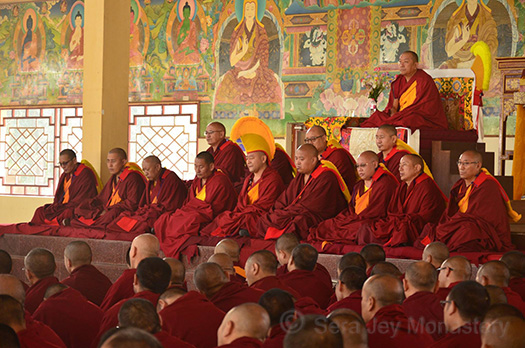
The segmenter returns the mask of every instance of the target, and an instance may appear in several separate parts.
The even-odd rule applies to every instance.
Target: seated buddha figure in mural
[[[82,24],[82,16],[80,12],[75,15],[74,26],[74,30],[71,36],[69,47],[70,52],[67,63],[67,68],[72,69],[80,68],[83,66],[84,50],[84,34]]]
[[[257,16],[258,5],[256,0],[244,0],[242,19],[235,28],[230,41],[230,64],[233,68],[225,73],[217,88],[215,103],[229,103],[249,105],[256,103],[282,103],[281,89],[275,73],[269,67],[269,40],[265,29]]]
[[[441,68],[470,68],[475,57],[470,51],[472,45],[478,41],[484,41],[489,47],[493,57],[496,56],[498,46],[497,25],[491,13],[491,9],[486,6],[483,0],[463,0],[460,6],[452,15],[447,24],[447,31],[445,39],[445,50],[448,56],[448,60],[441,65]]]
[[[137,15],[137,20],[135,20],[135,11],[132,7],[130,10],[130,58],[129,56],[130,61],[129,63],[131,67],[142,66],[144,59],[140,49],[141,40],[140,39],[140,31],[138,23],[140,19]]]
[[[33,71],[38,70],[40,64],[38,56],[38,47],[36,34],[33,30],[33,26],[34,22],[33,18],[30,14],[27,19],[25,24],[26,26],[26,32],[21,49],[21,55],[20,53],[21,62],[20,67],[22,71]]]
[[[183,19],[176,27],[176,33],[173,37],[175,38],[174,43],[174,50],[173,59],[176,64],[196,64],[200,62],[200,56],[197,45],[198,30],[195,22],[190,18],[191,8],[188,2],[186,2],[183,8]]]

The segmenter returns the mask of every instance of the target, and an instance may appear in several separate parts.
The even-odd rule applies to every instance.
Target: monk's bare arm
[[[392,106],[390,110],[390,114],[392,115],[398,112],[399,108],[399,99],[394,99]]]

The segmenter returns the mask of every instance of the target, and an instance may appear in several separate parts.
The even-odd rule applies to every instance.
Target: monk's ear
[[[402,280],[403,286],[404,293],[405,291],[406,293],[409,289],[409,284],[406,278],[403,278]]]
[[[260,269],[260,265],[254,262],[253,262],[251,266],[252,268],[252,273],[256,275],[257,274],[259,273]]]
[[[214,163],[210,163],[210,169],[212,172],[215,168],[215,164]]]
[[[136,273],[134,276],[133,283],[134,286],[138,285],[138,281]]]
[[[229,320],[226,324],[226,325],[223,332],[225,338],[229,336],[233,333],[235,325],[235,323],[233,321]]]
[[[368,310],[369,312],[373,311],[376,305],[376,299],[374,297],[370,296],[368,298],[367,304]]]
[[[157,305],[157,313],[161,312],[167,305],[166,301],[162,299],[159,299]]]
[[[437,292],[439,289],[440,285],[439,278],[438,278],[434,287],[433,292],[433,293],[437,293]]]

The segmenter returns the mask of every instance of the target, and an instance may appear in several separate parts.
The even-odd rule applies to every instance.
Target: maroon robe
[[[392,150],[388,154],[385,158],[382,151],[377,154],[379,158],[379,163],[384,164],[387,169],[394,175],[398,182],[402,182],[401,181],[399,170],[399,166],[401,158],[410,153],[406,150],[398,149],[395,145]]]
[[[281,177],[286,188],[292,180],[296,174],[295,164],[286,152],[278,146],[276,144],[276,149],[274,155],[274,157],[270,164],[271,167],[278,172]]]
[[[443,301],[447,299],[448,295],[454,286],[460,283],[461,282],[452,282],[448,287],[444,288],[439,288],[437,292],[436,291],[436,295],[439,301]]]
[[[344,308],[350,309],[361,315],[361,290],[357,290],[352,292],[349,296],[338,301],[334,303],[327,308],[327,312],[328,314],[332,312],[337,309]]]
[[[37,336],[43,338],[46,342],[50,342],[56,346],[63,347],[65,348],[66,346],[62,340],[50,327],[39,321],[34,320],[29,312],[25,311],[24,317],[26,324],[26,330],[32,332]]]
[[[507,303],[511,305],[520,310],[523,314],[525,317],[525,302],[524,302],[519,294],[515,292],[509,287],[502,287],[507,299]]]
[[[448,123],[446,115],[444,111],[440,95],[433,78],[421,69],[417,69],[416,73],[407,81],[403,75],[398,75],[391,85],[388,104],[384,111],[377,111],[372,114],[369,119],[360,124],[361,127],[377,127],[386,124],[414,129],[448,129]],[[404,107],[401,102],[403,93],[408,93],[415,88],[415,100]],[[390,113],[395,99],[399,99],[399,111],[391,115]]]
[[[283,330],[283,325],[291,325],[291,323],[289,324],[278,324],[272,327],[271,326],[270,332],[268,336],[261,346],[264,348],[283,348],[283,345],[284,339],[286,335],[286,331]]]
[[[447,333],[444,337],[437,341],[433,344],[428,347],[432,348],[477,348],[481,347],[481,339],[480,335],[481,331],[479,323],[468,323],[463,326],[459,328],[452,332]]]
[[[304,174],[298,174],[283,193],[279,197],[270,211],[259,219],[258,228],[258,236],[267,239],[276,239],[285,233],[294,233],[302,239],[306,239],[308,233],[309,227],[315,226],[322,221],[333,217],[349,205],[342,191],[342,178],[325,164],[319,163],[310,176],[307,183],[304,182]]]
[[[358,243],[362,245],[370,243],[377,243],[392,247],[404,245],[412,245],[418,238],[424,226],[428,223],[434,223],[438,221],[446,207],[446,199],[434,180],[423,172],[408,185],[404,182],[400,183],[390,202],[388,209],[388,214],[386,218],[371,222],[362,226],[359,232]]]
[[[350,192],[352,191],[355,184],[358,179],[356,172],[355,166],[356,162],[352,155],[345,149],[341,147],[336,147],[329,143],[325,150],[321,155],[321,159],[322,158],[329,161],[334,164],[338,171],[345,182]]]
[[[195,348],[195,346],[184,341],[163,331],[160,331],[154,334],[154,335],[159,341],[164,348]]]
[[[425,245],[435,240],[445,243],[451,251],[465,252],[470,251],[482,252],[493,251],[504,251],[512,249],[509,221],[501,187],[495,178],[482,172],[471,184],[470,194],[467,199],[468,206],[464,214],[460,210],[458,204],[466,196],[467,188],[463,179],[459,180],[451,189],[449,204],[438,225],[430,225],[426,226],[420,242]]]
[[[103,300],[112,284],[108,277],[101,272],[93,265],[82,265],[74,269],[69,276],[61,281],[61,283],[77,290],[89,300],[98,306],[102,304]]]
[[[107,231],[117,232],[140,233],[150,232],[156,220],[165,212],[172,212],[181,207],[187,196],[187,188],[181,179],[172,171],[162,168],[158,181],[148,181],[140,202],[138,210],[134,211],[126,211],[120,214],[115,221],[111,222],[107,227]]]
[[[369,348],[382,348],[386,347],[393,348],[404,348],[408,347],[415,348],[425,348],[434,342],[431,336],[415,325],[411,324],[401,305],[395,305],[383,306],[366,325],[368,333],[368,340]]]
[[[297,299],[294,304],[295,308],[295,312],[298,316],[311,314],[322,315],[326,315],[326,311],[319,306],[317,302],[310,297],[302,297],[298,299]]]
[[[51,327],[69,348],[89,348],[98,331],[102,319],[103,313],[97,306],[87,300],[81,293],[74,289],[68,288],[50,297],[46,301],[42,302],[34,314],[34,318],[42,322]]]
[[[443,307],[441,306],[439,298],[433,293],[425,291],[419,291],[406,298],[402,305],[407,317],[416,322],[418,322],[425,327],[425,331],[427,332],[436,340],[442,337],[445,332],[443,313]]]
[[[100,193],[94,198],[80,204],[75,210],[76,219],[71,220],[71,226],[76,227],[104,228],[119,216],[123,211],[136,211],[145,187],[145,177],[138,171],[125,167],[117,179],[117,174],[113,174]]]
[[[162,318],[163,328],[166,332],[200,348],[212,348],[217,346],[217,331],[223,320],[225,313],[218,308],[201,294],[195,291],[190,291],[159,312],[159,316]]]
[[[292,295],[296,299],[303,297],[299,293],[289,286],[285,284],[276,276],[268,276],[258,280],[249,286],[260,290],[264,292],[268,291],[274,288],[277,288],[286,291]]]
[[[33,314],[43,300],[44,295],[48,287],[59,282],[57,278],[53,276],[51,276],[39,280],[34,284],[29,287],[26,291],[26,297],[24,307],[29,313]]]
[[[268,212],[275,202],[278,197],[285,189],[280,176],[273,168],[267,167],[258,181],[254,183],[253,180],[254,174],[252,173],[245,179],[244,184],[238,198],[237,205],[233,211],[225,211],[220,214],[208,225],[201,231],[201,235],[210,235],[224,237],[238,234],[240,229],[246,229],[253,235],[255,234],[257,222],[262,215]]]
[[[83,164],[78,163],[76,170],[72,173],[67,174],[65,172],[61,174],[52,204],[47,204],[37,209],[31,221],[32,224],[49,224],[58,225],[62,220],[72,217],[74,209],[81,203],[86,200],[93,198],[98,194],[97,189],[97,180],[95,175],[91,169]],[[66,184],[69,180],[69,186]]]
[[[310,229],[309,241],[325,241],[348,244],[357,241],[357,233],[360,227],[364,222],[381,218],[386,217],[388,205],[398,185],[396,178],[388,171],[379,166],[372,178],[372,184],[369,189],[365,192],[365,184],[364,180],[358,181],[354,187],[351,201],[347,209],[345,209],[334,218],[323,221],[316,227]]]
[[[228,282],[223,285],[220,290],[216,293],[209,299],[215,306],[221,310],[226,313],[231,309],[239,305],[244,303],[251,302],[258,303],[259,299],[264,292],[260,290],[253,288],[247,287],[246,285],[235,282]]]
[[[231,183],[235,186],[243,180],[247,172],[244,153],[240,147],[235,142],[225,139],[220,143],[215,151],[211,146],[206,150],[213,155],[214,159],[215,168],[221,170],[230,179]]]
[[[21,348],[66,348],[66,345],[64,344],[61,345],[54,342],[48,340],[34,331],[32,331],[26,328],[27,329],[22,330],[17,333]]]
[[[106,311],[119,301],[133,297],[135,293],[133,287],[134,277],[136,273],[136,269],[125,269],[122,274],[108,290],[100,307],[104,311]]]
[[[331,295],[332,297],[333,291],[332,286],[318,278],[313,271],[303,270],[294,270],[278,277],[282,282],[295,290],[304,297],[310,297],[318,303],[321,308],[325,309],[328,305]]]
[[[313,271],[317,278],[321,280],[323,282],[328,286],[332,287],[332,279],[330,274],[326,267],[319,263],[316,263],[316,265]],[[278,277],[289,272],[286,264],[281,266],[277,269],[277,274],[276,274]]]
[[[516,278],[514,278],[510,279],[509,283],[509,287],[515,292],[519,294],[524,301],[525,301],[525,279],[520,277]]]
[[[219,347],[224,348],[258,348],[262,347],[262,342],[259,340],[254,338],[246,337],[242,337],[235,340],[229,344],[222,345]]]

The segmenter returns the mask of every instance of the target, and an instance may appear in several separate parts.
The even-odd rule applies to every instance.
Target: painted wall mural
[[[397,60],[402,52],[409,49],[419,53],[421,66],[427,68],[469,68],[473,60],[470,48],[476,41],[484,41],[489,47],[493,56],[523,56],[523,37],[525,33],[525,0],[395,0],[387,1],[321,0],[131,0],[130,15],[130,59],[129,100],[133,102],[188,100],[201,102],[202,124],[219,118],[229,127],[239,116],[252,115],[264,118],[277,136],[284,136],[286,122],[301,122],[311,116],[364,116],[369,112],[368,87],[363,81],[373,73],[397,74]],[[29,105],[82,104],[84,46],[84,0],[51,0],[42,2],[0,5],[0,104],[5,105]],[[494,63],[490,87],[484,97],[485,133],[496,134],[500,109],[498,95],[501,88],[499,73]],[[387,89],[378,99],[379,109],[386,104]]]

